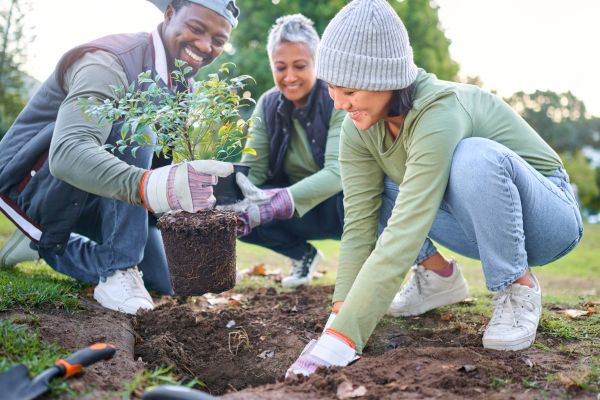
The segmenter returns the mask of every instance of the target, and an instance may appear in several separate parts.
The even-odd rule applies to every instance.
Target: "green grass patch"
[[[4,270],[0,270],[0,312],[10,310],[16,307],[33,308],[48,304],[63,308],[69,311],[74,311],[79,307],[80,303],[78,299],[79,294],[85,285],[65,276],[52,271],[49,267],[41,263],[22,263],[18,267]]]
[[[66,350],[55,344],[43,342],[39,337],[39,334],[28,326],[7,320],[0,320],[0,374],[19,364],[23,364],[29,369],[29,377],[32,378],[47,368],[51,367],[55,361],[69,354]],[[70,389],[66,382],[59,380],[55,380],[50,382],[50,390],[55,394],[68,393],[74,398],[78,395]]]
[[[587,340],[596,341],[600,336],[600,315],[596,313],[589,316],[575,319],[570,319],[555,312],[551,311],[543,310],[542,316],[538,330],[540,334],[568,340]]]

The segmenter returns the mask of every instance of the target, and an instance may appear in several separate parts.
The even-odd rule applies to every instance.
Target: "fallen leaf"
[[[400,390],[403,391],[407,390],[409,386],[405,384],[400,386]]]
[[[584,307],[592,307],[600,305],[600,300],[596,301],[589,301],[583,304]]]
[[[264,263],[260,263],[252,266],[249,272],[250,275],[261,276],[266,276],[267,272],[266,267]]]
[[[463,372],[469,373],[477,370],[477,367],[474,365],[469,365],[467,364],[462,366],[457,370],[461,371],[465,371]]]
[[[574,309],[566,309],[568,310],[563,310],[559,312],[565,314],[568,318],[575,319],[585,316],[589,316],[591,312],[587,311],[580,310]]]
[[[266,350],[262,352],[256,357],[263,359],[272,358],[274,355],[274,351],[272,350]]]
[[[228,305],[233,307],[237,307],[241,306],[242,303],[238,300],[234,299],[229,299],[228,304]]]
[[[452,313],[445,313],[447,314],[442,314],[440,318],[443,321],[451,321],[454,317]]]
[[[477,298],[472,297],[468,297],[464,299],[463,299],[461,303],[473,304],[474,303],[477,301]]]
[[[293,312],[297,312],[297,307],[294,305],[290,311]]]
[[[534,366],[533,362],[528,358],[524,358],[524,361],[527,366],[531,368]]]
[[[336,394],[337,398],[341,400],[365,396],[368,390],[362,385],[355,389],[354,388],[352,383],[348,381],[344,381],[338,386]]]

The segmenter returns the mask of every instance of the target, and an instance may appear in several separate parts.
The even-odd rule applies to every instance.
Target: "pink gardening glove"
[[[245,197],[238,206],[242,210],[239,215],[238,236],[244,236],[250,233],[253,228],[260,225],[268,222],[274,219],[290,219],[294,214],[294,202],[292,196],[287,188],[262,190],[252,184],[248,178],[241,173],[236,173],[236,179],[237,183]]]
[[[181,210],[193,213],[203,209],[212,208],[215,203],[212,186],[216,184],[219,177],[227,176],[233,172],[232,164],[224,162],[209,160],[198,160],[159,168],[145,173],[140,184],[140,194],[144,206],[154,213],[162,213],[170,211]]]

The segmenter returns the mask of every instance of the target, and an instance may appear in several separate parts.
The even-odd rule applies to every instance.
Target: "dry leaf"
[[[524,358],[524,361],[527,366],[531,368],[534,366],[533,362],[528,358]]]
[[[584,316],[588,316],[591,314],[587,311],[572,309],[569,309],[565,310],[559,311],[564,314],[568,317],[572,319],[576,319]]]
[[[260,263],[252,266],[249,272],[250,275],[261,276],[266,276],[267,272],[266,267],[264,263]]]
[[[355,389],[354,390],[353,385],[350,381],[345,381],[338,385],[336,394],[337,398],[341,400],[359,397],[366,395],[367,389],[362,385]]]
[[[477,370],[477,367],[474,365],[470,365],[466,364],[468,365],[464,365],[457,370],[462,371],[469,373]]]
[[[461,303],[473,304],[474,303],[477,301],[477,298],[472,297],[468,297],[464,299],[463,299]]]
[[[451,321],[454,317],[452,313],[445,313],[447,314],[442,314],[440,318],[443,321]]]
[[[228,304],[228,305],[233,307],[237,307],[241,306],[242,303],[238,300],[234,299],[229,299]]]

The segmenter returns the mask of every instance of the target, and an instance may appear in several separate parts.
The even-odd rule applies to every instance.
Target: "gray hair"
[[[267,49],[270,58],[276,46],[284,42],[301,43],[306,44],[314,60],[316,54],[316,50],[319,42],[319,37],[314,27],[314,22],[301,14],[295,14],[279,17],[269,32]]]

